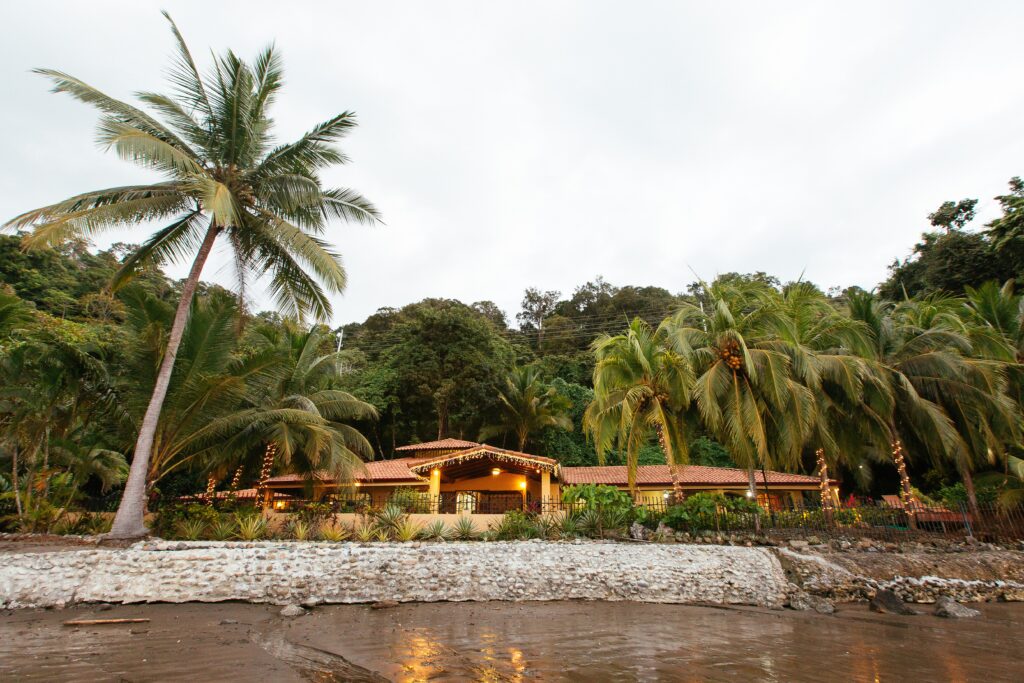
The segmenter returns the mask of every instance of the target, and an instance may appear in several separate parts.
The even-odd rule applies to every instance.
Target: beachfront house
[[[379,507],[397,496],[415,502],[420,512],[436,514],[501,514],[511,510],[542,511],[554,508],[560,500],[562,487],[585,484],[608,485],[627,491],[627,475],[625,466],[564,467],[555,459],[457,439],[442,440],[399,447],[400,458],[368,462],[356,475],[354,481],[340,484],[328,475],[320,473],[311,478],[293,474],[274,477],[266,481],[265,506],[284,511],[296,500],[332,501],[351,508],[369,505]],[[756,472],[760,503],[782,507],[819,497],[821,483],[818,477],[770,471]],[[687,493],[707,492],[744,496],[749,492],[748,473],[740,469],[689,465],[681,468],[683,490]],[[637,467],[636,481],[641,502],[657,503],[668,498],[673,488],[668,465],[647,465]]]

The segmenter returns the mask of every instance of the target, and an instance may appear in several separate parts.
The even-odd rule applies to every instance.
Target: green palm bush
[[[347,280],[339,259],[322,236],[332,219],[376,222],[377,210],[355,191],[322,187],[320,171],[348,159],[333,145],[355,126],[355,116],[348,111],[319,124],[292,144],[273,144],[270,111],[283,85],[282,61],[272,47],[265,48],[250,64],[230,51],[217,58],[205,81],[177,27],[171,24],[179,53],[170,70],[171,94],[142,93],[138,96],[145,110],[116,99],[70,75],[49,68],[36,71],[54,84],[54,88],[96,108],[100,112],[99,143],[125,159],[162,175],[164,180],[86,192],[18,216],[6,223],[7,229],[31,229],[26,246],[38,248],[98,235],[108,229],[160,221],[163,225],[126,258],[113,286],[127,282],[144,265],[194,257],[181,294],[151,398],[142,419],[129,478],[111,533],[117,537],[139,537],[148,531],[143,523],[150,455],[191,303],[208,257],[218,239],[232,252],[236,272],[241,279],[264,275],[279,307],[298,317],[330,318],[330,294],[342,292]]]

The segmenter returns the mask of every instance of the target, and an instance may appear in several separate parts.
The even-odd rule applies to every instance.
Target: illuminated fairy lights
[[[901,442],[897,439],[892,444],[892,452],[894,461],[900,478],[901,490],[901,498],[907,513],[913,515],[913,497],[911,483],[907,472],[905,460]]]
[[[829,484],[828,467],[825,457],[825,453],[824,449],[820,448],[815,451],[817,459],[817,464],[819,472],[820,480],[819,484],[821,504],[823,509],[832,509],[833,503],[831,488]]]
[[[264,500],[269,489],[266,484],[271,474],[277,450],[276,444],[270,443],[266,447],[259,478],[257,489],[256,504],[258,509],[264,508]]]

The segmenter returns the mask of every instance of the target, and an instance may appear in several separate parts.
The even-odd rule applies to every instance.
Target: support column
[[[441,473],[439,468],[433,468],[430,473],[428,494],[430,511],[434,514],[438,514],[440,507],[440,483]]]

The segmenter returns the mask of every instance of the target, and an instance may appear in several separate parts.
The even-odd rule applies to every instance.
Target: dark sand
[[[842,606],[835,616],[751,608],[725,608],[627,603],[564,602],[556,603],[454,603],[410,604],[376,611],[364,606],[323,606],[296,620],[279,618],[277,607],[234,603],[173,605],[167,604],[14,611],[0,613],[0,680],[154,681],[431,680],[519,681],[524,680],[623,681],[644,680],[901,681],[1024,680],[1018,640],[1024,626],[1024,604],[984,604],[982,619],[951,621],[929,615],[900,617],[872,614],[862,605]],[[84,627],[62,627],[65,619],[148,617],[151,623]]]

